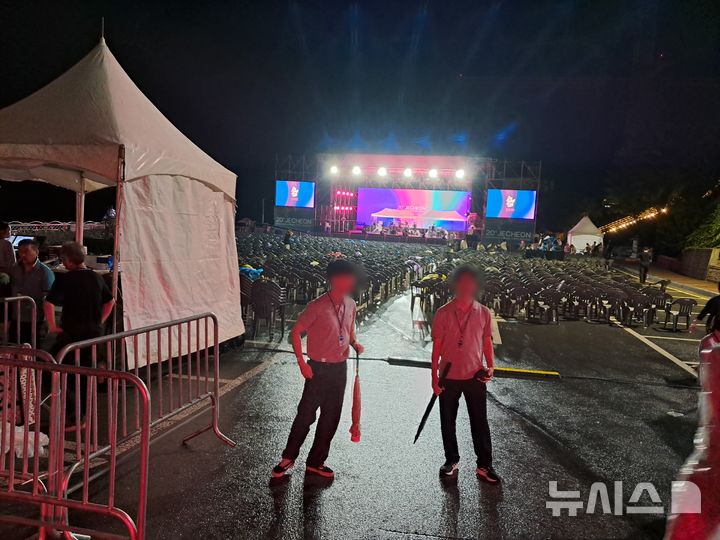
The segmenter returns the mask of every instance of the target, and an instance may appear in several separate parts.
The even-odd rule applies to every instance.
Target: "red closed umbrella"
[[[359,354],[356,353],[355,366],[355,376],[353,388],[352,420],[352,424],[350,428],[351,440],[353,442],[360,442],[361,436],[360,426],[361,412],[361,397],[359,371]]]

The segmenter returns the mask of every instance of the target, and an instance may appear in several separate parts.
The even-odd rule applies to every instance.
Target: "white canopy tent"
[[[32,95],[0,111],[0,179],[21,181],[28,180],[45,182],[77,192],[76,239],[82,241],[84,194],[108,187],[117,187],[115,251],[113,294],[117,294],[118,267],[122,275],[125,330],[209,311],[215,312],[219,319],[220,339],[225,340],[245,333],[241,314],[239,277],[234,228],[236,176],[213,160],[171,124],[130,79],[103,41],[69,71]]]
[[[568,243],[575,246],[576,250],[579,252],[585,249],[586,243],[592,246],[593,242],[602,244],[603,240],[603,233],[587,216],[583,216],[580,220],[568,233]]]

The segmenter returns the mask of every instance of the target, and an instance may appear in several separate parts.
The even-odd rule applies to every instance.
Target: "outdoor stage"
[[[516,164],[485,157],[467,156],[398,155],[380,154],[320,154],[314,162],[290,157],[276,162],[276,192],[273,224],[279,227],[329,234],[352,233],[374,234],[385,240],[417,242],[434,239],[448,240],[465,238],[466,233],[485,243],[506,243],[510,246],[524,242],[531,243],[535,233],[541,167],[539,163],[523,162]]]

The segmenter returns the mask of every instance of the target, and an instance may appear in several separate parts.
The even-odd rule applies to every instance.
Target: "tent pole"
[[[118,325],[117,317],[118,311],[117,307],[119,279],[119,240],[120,222],[122,214],[123,190],[125,179],[125,148],[123,144],[119,148],[118,173],[117,178],[115,215],[114,234],[112,281],[112,295],[116,302],[113,311],[113,333],[117,332]]]
[[[76,193],[76,222],[75,241],[81,245],[83,244],[84,230],[84,217],[85,195],[85,180],[83,177],[80,182],[80,191]]]

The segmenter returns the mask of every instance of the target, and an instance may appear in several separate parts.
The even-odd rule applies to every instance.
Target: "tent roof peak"
[[[62,75],[24,99],[0,111],[0,178],[40,180],[53,182],[34,173],[21,178],[17,168],[18,160],[27,160],[37,170],[38,165],[66,168],[100,179],[97,185],[91,184],[91,190],[118,182],[119,146],[125,146],[125,179],[130,180],[151,174],[186,176],[203,182],[235,199],[235,175],[216,162],[175,127],[140,90],[122,68],[101,35],[99,42],[89,53]],[[13,168],[2,163],[12,159]]]

